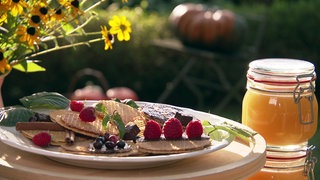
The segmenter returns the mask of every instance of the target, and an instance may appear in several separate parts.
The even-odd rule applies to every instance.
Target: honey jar
[[[247,73],[247,91],[244,97],[242,107],[242,123],[256,131],[264,137],[267,143],[267,156],[271,158],[297,158],[305,156],[305,152],[308,145],[308,141],[315,133],[317,129],[318,111],[318,103],[315,94],[315,85],[316,75],[314,65],[311,63],[303,60],[275,58],[269,59],[261,59],[252,61],[249,65],[249,69]]]

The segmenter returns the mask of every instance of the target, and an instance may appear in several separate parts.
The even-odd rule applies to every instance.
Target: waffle
[[[140,152],[152,154],[173,154],[186,152],[193,151],[205,148],[206,147],[211,145],[211,142],[209,138],[203,138],[200,140],[170,140],[150,141],[138,141],[137,143]]]
[[[141,154],[138,151],[137,147],[134,143],[130,142],[126,142],[131,145],[130,146],[131,148],[127,150],[117,150],[117,151],[113,153],[97,152],[90,152],[88,146],[89,148],[89,144],[93,142],[92,141],[88,140],[87,141],[77,142],[72,145],[66,145],[66,144],[61,146],[61,149],[66,152],[70,153],[81,154],[95,154],[99,155],[103,154],[108,156],[111,157],[123,157],[137,155]]]
[[[134,118],[141,116],[143,117],[143,114],[141,113],[136,109],[128,105],[111,100],[103,100],[105,101],[100,101],[107,109],[110,114],[116,111],[120,114],[122,119],[125,125],[126,124],[130,122],[134,121]]]
[[[50,115],[51,119],[59,124],[64,127],[77,133],[93,137],[101,136],[107,132],[111,134],[118,135],[119,133],[115,124],[110,123],[107,125],[107,129],[104,129],[102,125],[102,114],[97,113],[97,119],[92,122],[84,122],[79,119],[79,113],[74,111],[66,110],[57,110],[51,112]],[[125,125],[130,122],[134,122],[137,123],[138,127],[143,129],[145,125],[145,119],[139,111],[127,105],[113,101],[104,100],[106,101],[100,101],[107,109],[108,113],[112,113],[116,111],[119,113]]]
[[[68,110],[55,110],[57,111],[52,111],[50,114],[51,119],[62,126],[77,133],[92,137],[96,137],[100,135],[102,135],[107,131],[103,129],[101,119],[97,118],[95,121],[91,122],[85,122],[80,120],[79,117],[79,113],[77,112],[72,111]]]
[[[21,134],[23,135],[29,139],[31,139],[36,135],[41,132],[46,132],[51,135],[51,140],[50,144],[58,146],[66,143],[65,140],[66,135],[65,131],[58,131],[46,130],[48,131],[40,130],[23,130],[19,132],[23,133]]]

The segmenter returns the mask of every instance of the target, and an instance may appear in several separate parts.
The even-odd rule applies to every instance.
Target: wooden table
[[[238,141],[234,141],[228,146],[218,151],[197,157],[183,160],[168,165],[151,168],[131,170],[113,170],[86,168],[68,165],[54,161],[43,156],[38,155],[19,150],[0,142],[0,177],[11,179],[22,179],[26,180],[31,179],[43,179],[45,180],[56,179],[135,179],[143,180],[144,179],[224,179],[228,180],[237,179],[243,179],[259,171],[265,165],[265,153],[266,145],[264,140],[260,135],[256,135],[254,138],[255,143],[250,144],[244,144]]]

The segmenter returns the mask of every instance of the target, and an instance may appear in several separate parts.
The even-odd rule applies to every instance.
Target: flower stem
[[[48,53],[56,51],[70,48],[74,47],[81,46],[85,45],[90,46],[90,44],[104,40],[103,38],[96,38],[98,39],[94,39],[84,42],[75,43],[61,46],[59,46],[35,53],[30,55],[31,56],[27,56],[24,58],[19,60],[13,61],[11,62],[11,66],[13,66],[22,62],[26,60],[30,60],[32,58]]]

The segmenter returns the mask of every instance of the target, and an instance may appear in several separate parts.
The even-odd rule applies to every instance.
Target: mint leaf
[[[204,126],[204,130],[205,134],[213,138],[218,138],[216,137],[220,135],[216,133],[218,130],[222,130],[227,132],[231,134],[231,135],[239,138],[243,140],[248,142],[252,141],[252,137],[257,134],[256,132],[252,132],[242,128],[237,127],[229,123],[225,122],[220,125],[213,125],[208,121],[204,120],[202,124]]]
[[[95,110],[104,114],[108,114],[108,112],[106,108],[103,104],[104,103],[98,103],[97,105],[96,103]]]
[[[103,119],[102,120],[102,126],[104,129],[105,131],[107,128],[107,124],[110,120],[111,119],[110,115],[105,115]]]
[[[40,93],[35,93],[29,96],[25,96],[25,97],[19,99],[22,104],[27,108],[37,108],[56,109],[63,109],[68,107],[70,102],[71,101],[64,96],[58,93],[54,92],[38,92]]]
[[[113,116],[112,117],[116,124],[119,131],[119,135],[121,139],[122,139],[126,131],[125,128],[125,126],[119,113],[118,112],[114,112]]]
[[[17,122],[28,122],[31,116],[32,117],[34,114],[34,112],[24,107],[18,106],[11,106],[9,107],[1,108],[0,113],[0,125],[3,126],[15,126]]]
[[[135,101],[131,99],[127,99],[123,101],[123,103],[128,105],[136,109],[140,108],[139,107],[135,102]]]

